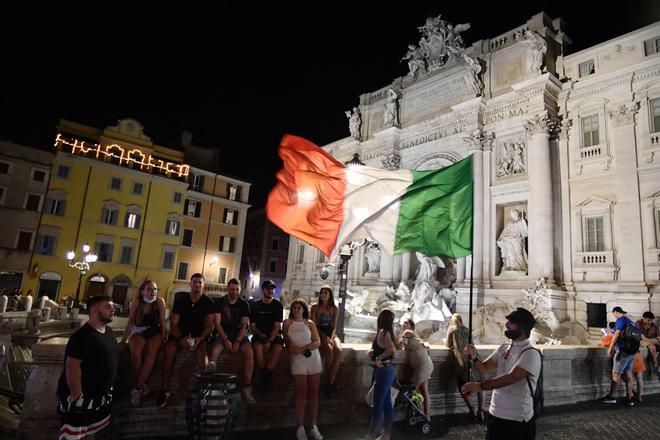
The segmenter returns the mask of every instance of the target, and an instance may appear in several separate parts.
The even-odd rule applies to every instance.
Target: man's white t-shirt
[[[526,378],[507,386],[493,390],[489,411],[494,416],[502,419],[528,422],[534,415],[533,400]],[[491,359],[497,364],[497,376],[509,373],[518,365],[528,372],[534,390],[536,389],[536,385],[541,366],[541,357],[535,349],[525,350],[532,347],[530,339],[525,340],[513,343],[513,345],[505,344],[497,348],[486,360]]]

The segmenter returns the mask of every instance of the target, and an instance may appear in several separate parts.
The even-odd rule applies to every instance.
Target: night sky
[[[521,24],[542,9],[553,18],[561,17],[567,22],[567,34],[574,42],[568,51],[575,52],[660,20],[660,1],[626,1],[610,7],[603,1],[528,1],[523,5],[509,6],[505,1],[476,2],[454,1],[335,1],[323,2],[191,2],[107,2],[90,10],[52,2],[42,3],[21,2],[20,9],[3,10],[0,28],[2,61],[0,69],[0,138],[46,149],[51,147],[59,117],[100,128],[115,124],[118,119],[132,117],[139,120],[156,145],[175,146],[181,129],[192,132],[195,145],[221,148],[220,172],[253,182],[251,201],[254,207],[263,204],[280,164],[277,154],[278,141],[285,132],[300,135],[320,145],[348,136],[348,125],[344,111],[359,103],[359,94],[376,90],[408,72],[406,63],[398,63],[409,45],[419,42],[418,28],[428,15],[440,15],[454,24],[472,22],[471,29],[462,34],[468,46],[477,40],[494,37]]]

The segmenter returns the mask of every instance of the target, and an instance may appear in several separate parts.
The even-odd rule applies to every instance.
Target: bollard
[[[28,312],[26,320],[26,329],[29,334],[39,334],[39,329],[41,318],[41,311],[37,309]]]
[[[33,302],[33,298],[31,295],[27,295],[25,298],[25,311],[30,312],[32,308]]]
[[[8,297],[5,295],[1,295],[0,298],[0,313],[5,313],[6,311],[7,306],[8,302]]]

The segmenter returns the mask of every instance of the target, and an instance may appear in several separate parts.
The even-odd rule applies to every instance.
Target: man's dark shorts
[[[278,334],[275,338],[273,342],[274,344],[278,344],[282,346],[284,346],[284,340],[281,335]],[[257,338],[258,337],[253,336],[251,341],[253,345],[256,344],[260,343],[261,344],[265,344],[267,341],[267,339],[262,341]]]
[[[210,346],[217,345],[224,345],[223,341],[218,334],[214,332],[209,338],[208,342]],[[238,329],[227,331],[226,329],[225,332],[228,338],[232,343],[235,342],[238,335]],[[250,339],[245,334],[240,342],[239,346],[242,347],[245,345],[250,343]]]

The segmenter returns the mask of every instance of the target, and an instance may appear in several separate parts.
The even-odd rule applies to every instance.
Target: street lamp
[[[343,344],[345,337],[344,327],[345,315],[345,305],[347,292],[348,272],[348,264],[353,254],[354,250],[369,243],[375,243],[370,239],[366,238],[360,241],[352,241],[342,246],[341,250],[339,254],[340,260],[338,268],[332,263],[327,264],[321,269],[319,274],[321,279],[324,280],[328,278],[329,274],[327,267],[336,267],[336,273],[340,275],[340,280],[338,296],[339,307],[338,312],[337,327],[336,334]]]
[[[79,276],[73,308],[79,308],[79,301],[81,282],[83,276],[91,269],[92,265],[96,262],[98,257],[93,253],[90,252],[90,247],[86,242],[82,247],[84,255],[81,261],[75,261],[75,252],[72,250],[67,252],[66,256],[69,266],[78,270],[79,272]]]

